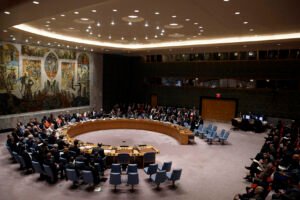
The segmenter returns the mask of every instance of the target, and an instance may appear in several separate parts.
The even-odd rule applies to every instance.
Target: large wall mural
[[[0,115],[12,114],[53,109],[89,105],[90,98],[89,97],[89,74],[91,62],[90,61],[90,54],[78,52],[71,50],[65,50],[16,44],[4,43],[0,43]]]

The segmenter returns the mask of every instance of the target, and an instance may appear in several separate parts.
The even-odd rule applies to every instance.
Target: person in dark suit
[[[100,179],[98,171],[95,167],[93,162],[89,163],[91,162],[88,162],[88,160],[85,161],[85,165],[83,169],[83,170],[90,171],[92,172],[94,181],[94,185],[98,185],[96,184],[100,183]]]
[[[54,161],[52,157],[52,155],[49,151],[46,156],[46,159],[44,160],[44,164],[49,166],[51,169],[53,173],[54,178],[54,182],[56,182],[58,178],[58,168]]]

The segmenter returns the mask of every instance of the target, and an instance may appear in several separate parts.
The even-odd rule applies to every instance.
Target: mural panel
[[[20,91],[24,99],[32,99],[33,95],[33,93],[39,91],[41,88],[41,61],[39,60],[33,60],[23,59],[23,74],[20,78],[21,87]]]
[[[49,50],[49,49],[44,47],[40,47],[28,45],[22,45],[22,49],[21,49],[23,57],[24,56],[29,56],[40,57],[44,57],[44,56]]]
[[[61,75],[62,81],[61,86],[62,90],[74,90],[75,88],[73,87],[75,78],[75,63],[62,62],[61,65]]]
[[[51,52],[51,53],[48,54],[45,60],[45,67],[44,65],[45,71],[48,77],[52,80],[56,77],[58,70],[58,60],[55,54]]]
[[[16,89],[16,85],[19,74],[19,52],[15,46],[10,44],[5,44],[1,46],[0,47],[0,93],[10,92]]]
[[[82,106],[89,105],[89,76],[90,62],[88,53],[80,53],[76,61],[76,52],[71,50],[64,50],[17,44],[4,43],[0,44],[0,115],[4,115],[53,109]],[[21,49],[21,54],[19,54],[18,48]],[[65,60],[74,60],[69,62]],[[58,72],[59,68],[61,73]]]

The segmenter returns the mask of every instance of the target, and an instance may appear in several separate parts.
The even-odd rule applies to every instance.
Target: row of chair
[[[203,139],[204,137],[210,145],[215,140],[216,140],[223,144],[228,140],[230,133],[231,132],[224,130],[226,129],[222,129],[218,135],[217,130],[218,127],[216,125],[208,124],[207,128],[206,126],[205,128],[203,124],[200,124],[198,128],[193,131],[195,132],[193,132],[195,136],[198,136]]]

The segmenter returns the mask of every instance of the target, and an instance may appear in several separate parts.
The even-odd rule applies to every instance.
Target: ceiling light
[[[156,15],[157,15],[161,14],[158,12],[153,13]]]
[[[5,14],[9,15],[11,13],[8,11],[4,11]]]
[[[155,28],[158,30],[161,28],[158,26]]]
[[[74,30],[74,28],[72,27],[67,28],[70,30]]]
[[[91,49],[91,52],[93,52],[93,49]]]
[[[14,41],[17,39],[14,37],[11,39]]]
[[[111,10],[114,12],[115,12],[119,11],[116,9]]]
[[[134,19],[139,17],[135,15],[129,15],[128,17]]]
[[[89,29],[86,29],[86,32],[89,32]]]
[[[50,31],[51,29],[52,28],[48,28],[46,29]]]
[[[160,31],[163,33],[166,31],[163,29]]]
[[[25,42],[28,43],[28,39],[26,39]]]
[[[162,36],[165,34],[162,32],[159,34]]]
[[[90,19],[88,18],[80,18],[81,21],[88,21]]]
[[[91,32],[88,34],[92,35],[94,33]]]
[[[202,29],[198,31],[203,32],[205,31]]]
[[[251,29],[248,30],[251,32],[253,32],[255,30],[251,28]]]
[[[240,13],[241,12],[237,11],[236,10],[235,15],[239,15]]]
[[[92,27],[90,25],[86,28],[91,29]]]
[[[2,31],[6,33],[7,31],[8,30],[4,30]]]
[[[50,21],[46,21],[46,23],[52,23]]]
[[[98,34],[97,37],[101,37],[101,34]]]
[[[254,82],[254,80],[252,79],[250,79],[250,82]]]
[[[39,3],[39,1],[34,1],[31,3],[38,5]]]
[[[115,22],[113,21],[111,21],[111,25],[114,26],[115,24]]]
[[[148,40],[148,38],[149,37],[145,36],[145,39]]]
[[[75,11],[74,14],[78,15],[80,13],[77,11]]]
[[[97,24],[97,27],[100,27],[101,25],[99,21]]]
[[[147,27],[150,25],[146,22],[144,26]]]
[[[168,25],[173,26],[177,26],[179,24],[175,23],[171,23]]]
[[[121,40],[124,40],[124,37],[121,37]]]
[[[48,43],[49,47],[51,44],[52,43]]]
[[[194,22],[194,25],[198,25],[198,22]]]
[[[91,10],[91,12],[96,13],[98,11],[96,10]]]
[[[109,39],[111,39],[112,38],[110,34],[108,38]]]
[[[190,19],[188,18],[186,18],[185,21],[190,21]]]
[[[12,35],[10,35],[10,37],[15,37]]]
[[[132,24],[132,22],[128,22],[128,25],[131,26]]]
[[[55,20],[57,19],[53,17],[52,19],[51,17],[51,20]]]
[[[153,37],[157,38],[159,36],[156,35]]]
[[[203,34],[202,33],[198,33],[199,36]]]
[[[246,21],[244,21],[243,24],[248,24],[248,22]]]
[[[172,18],[176,18],[178,16],[174,15],[173,14]]]
[[[56,46],[60,47],[62,45],[59,44]]]
[[[229,2],[231,0],[222,0],[225,2]]]
[[[59,16],[64,17],[65,17],[65,14],[62,14]]]
[[[136,40],[136,37],[134,37],[133,40]]]
[[[38,41],[37,40],[37,44],[40,44],[42,42]]]
[[[201,29],[204,27],[200,26],[197,28]]]
[[[44,25],[47,27],[49,27],[49,24]]]
[[[78,46],[76,46],[75,49],[78,49]]]
[[[266,82],[270,82],[270,80],[268,79],[266,79]]]
[[[135,13],[139,13],[139,10],[134,10]]]
[[[67,45],[67,49],[68,48],[71,46]]]

